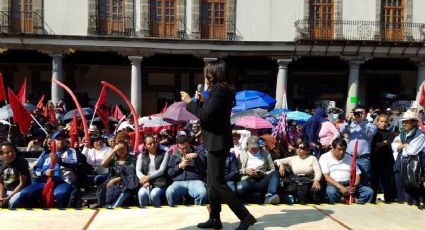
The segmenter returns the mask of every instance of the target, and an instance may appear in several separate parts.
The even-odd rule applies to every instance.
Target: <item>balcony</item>
[[[11,12],[5,11],[0,11],[0,32],[8,34],[49,34],[54,32],[45,31],[43,27],[44,22],[42,16],[37,12],[25,12],[15,11]]]
[[[391,23],[372,21],[322,21],[300,20],[295,22],[296,34],[296,41],[346,41],[364,41],[389,42],[425,43],[425,24],[419,23]]]
[[[199,26],[199,28],[201,32],[201,34],[200,38],[202,39],[223,40],[234,40],[236,39],[235,32],[235,25],[233,21],[228,21],[224,22],[222,21],[218,21],[221,19],[215,19],[214,23],[213,23],[209,20],[200,20],[196,21]]]
[[[89,26],[88,33],[92,35],[103,36],[115,36],[120,37],[131,36],[135,36],[134,22],[131,17],[108,16],[99,16],[101,17],[94,16],[90,16],[90,22]]]

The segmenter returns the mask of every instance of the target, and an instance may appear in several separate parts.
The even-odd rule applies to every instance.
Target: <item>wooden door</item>
[[[201,38],[210,39],[226,39],[226,0],[202,0],[201,11]]]
[[[333,19],[334,0],[310,0],[310,37],[318,39],[332,39],[333,37],[334,26]]]
[[[383,0],[383,19],[384,39],[387,40],[396,41],[405,39],[404,38],[404,0]]]
[[[124,5],[124,0],[99,0],[99,18],[98,16],[99,22],[99,30],[101,34],[120,34],[125,32],[125,28]]]
[[[176,37],[176,0],[151,0],[151,30],[152,36],[159,37]]]
[[[12,4],[11,21],[11,27],[13,32],[20,33],[32,33],[34,24],[33,19],[33,0],[13,0]]]

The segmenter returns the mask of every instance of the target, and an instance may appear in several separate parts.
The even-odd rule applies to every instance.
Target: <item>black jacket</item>
[[[209,93],[209,96],[205,103],[201,103],[192,101],[187,105],[186,109],[200,119],[200,124],[202,129],[202,133],[205,149],[210,152],[213,151],[228,150],[233,146],[230,118],[232,108],[234,100],[234,95],[229,88],[219,83],[213,86]]]

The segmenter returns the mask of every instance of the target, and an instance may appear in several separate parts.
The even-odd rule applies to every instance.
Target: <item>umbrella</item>
[[[11,108],[10,105],[11,104],[9,104],[0,108],[0,119],[4,120],[9,118],[13,117],[13,113]],[[29,103],[24,103],[24,107],[30,112],[31,112],[37,107]]]
[[[287,120],[303,121],[307,121],[311,116],[311,115],[304,112],[296,111],[291,111],[293,112],[288,112],[287,115]]]
[[[254,108],[267,108],[274,105],[276,102],[276,100],[268,95],[258,91],[249,90],[245,90],[236,93],[236,106],[232,108],[232,112],[238,112]]]
[[[88,122],[90,124],[92,122],[92,124],[97,126],[99,128],[105,128],[105,126],[101,120],[100,117],[97,117],[93,119],[93,123],[90,119]],[[109,125],[111,129],[109,130],[113,130],[115,128],[115,124],[119,123],[118,122],[118,120],[112,117],[109,117]]]
[[[75,110],[77,113],[77,118],[81,117],[80,116],[80,115],[77,109],[76,109],[68,111],[65,115],[64,114],[63,120],[69,120],[73,119],[73,114]],[[89,117],[93,115],[94,111],[94,109],[90,107],[85,107],[81,109],[83,110],[83,112],[86,117]]]
[[[290,110],[286,109],[272,109],[274,110],[269,111],[268,115],[279,115],[279,116],[283,114],[281,113],[286,113],[291,112]]]
[[[199,120],[198,118],[191,113],[186,110],[186,103],[182,101],[180,102],[176,102],[169,106],[167,110],[164,112],[163,117],[164,118],[179,122],[183,121],[192,120]]]
[[[267,115],[267,110],[258,108],[254,109],[246,110],[244,111],[235,113],[231,115],[231,124],[233,124],[239,119],[243,117],[252,115],[262,117]]]
[[[153,127],[157,127],[166,126],[172,125],[172,123],[170,123],[164,120],[164,118],[160,117],[154,117],[144,116],[146,117],[139,118],[139,124],[142,125],[143,128]]]
[[[236,121],[235,125],[247,128],[254,129],[262,129],[273,128],[273,125],[268,121],[260,117],[256,116],[245,116]]]

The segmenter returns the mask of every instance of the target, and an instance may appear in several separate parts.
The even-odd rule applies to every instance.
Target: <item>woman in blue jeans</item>
[[[46,184],[48,177],[53,177],[54,181],[54,190],[53,194],[56,207],[61,208],[69,208],[71,195],[76,189],[75,185],[71,185],[75,182],[75,175],[74,173],[78,165],[79,160],[77,152],[73,149],[67,147],[65,134],[57,130],[52,136],[52,138],[55,142],[56,146],[56,153],[53,154],[48,150],[42,153],[38,159],[36,164],[33,169],[33,173],[37,178],[33,184],[27,187],[22,190],[20,196],[16,202],[16,207],[34,207],[41,199],[42,192]],[[54,168],[50,170],[51,159],[55,160]]]
[[[142,187],[139,189],[138,196],[139,203],[140,207],[144,207],[150,204],[156,207],[161,206],[161,196],[166,192],[167,181],[164,173],[166,169],[169,157],[169,156],[164,149],[159,148],[158,143],[153,136],[147,135],[144,139],[144,149],[142,153],[138,155],[136,166],[136,172],[137,176]]]

